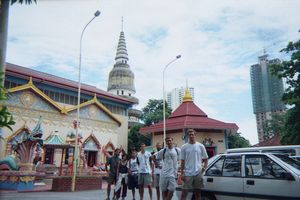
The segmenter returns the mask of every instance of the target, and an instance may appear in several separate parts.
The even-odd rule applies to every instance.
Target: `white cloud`
[[[249,66],[257,62],[257,57],[265,46],[272,57],[278,55],[277,51],[289,40],[293,40],[298,37],[299,21],[300,14],[299,9],[300,1],[286,0],[276,1],[266,0],[238,1],[234,0],[220,1],[198,1],[194,0],[180,1],[165,0],[163,1],[129,0],[101,1],[97,0],[81,1],[44,1],[40,0],[37,4],[28,6],[15,4],[10,9],[9,36],[7,58],[9,62],[51,73],[77,81],[80,34],[84,26],[91,18],[98,8],[102,14],[88,26],[84,34],[82,46],[82,81],[106,90],[109,72],[113,66],[121,25],[121,17],[124,16],[124,29],[129,57],[129,63],[135,75],[136,96],[140,99],[140,107],[144,107],[150,98],[162,98],[162,71],[165,65],[177,55],[182,53],[182,57],[168,68],[166,75],[166,90],[183,86],[188,78],[189,85],[195,87],[196,97],[195,103],[210,116],[229,122],[234,122],[238,124],[242,133],[253,141],[257,137],[251,101],[249,73]],[[229,114],[237,109],[245,112],[235,112],[234,116]],[[243,104],[237,101],[242,98]]]

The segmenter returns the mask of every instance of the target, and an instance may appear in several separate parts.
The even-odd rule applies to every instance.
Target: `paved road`
[[[46,192],[1,192],[0,190],[0,199],[3,200],[104,200],[106,197],[106,190],[93,190],[89,191],[82,191],[71,193],[73,192],[52,192],[50,191]],[[127,196],[126,200],[132,200],[131,191],[130,191]],[[149,200],[149,194],[145,193],[144,200]],[[153,190],[153,200],[157,199],[155,194],[154,193],[155,191]],[[176,196],[177,195],[174,195],[173,200],[178,200]],[[136,193],[136,199],[138,200],[139,199],[137,195]],[[148,192],[147,189],[145,192]]]

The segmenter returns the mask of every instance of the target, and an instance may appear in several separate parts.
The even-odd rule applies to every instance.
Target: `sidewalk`
[[[103,184],[103,189],[101,190],[92,190],[73,192],[56,192],[50,191],[52,186],[48,187],[50,183],[46,184],[43,185],[42,183],[38,184],[33,191],[27,192],[29,191],[23,192],[14,191],[8,190],[0,190],[0,199],[3,200],[54,200],[52,199],[59,200],[102,200],[106,199],[106,191],[107,185],[105,181]],[[145,188],[144,196],[144,200],[149,200],[149,196],[148,189]],[[132,192],[128,189],[126,200],[132,200]],[[153,200],[156,200],[156,192],[155,188],[152,188],[153,198]],[[136,192],[136,200],[139,200],[139,195],[137,189]],[[178,200],[175,193],[174,192],[173,200]],[[113,190],[111,193],[111,198],[112,196]]]

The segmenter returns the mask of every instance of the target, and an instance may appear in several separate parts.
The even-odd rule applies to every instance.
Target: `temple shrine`
[[[174,139],[174,143],[180,148],[184,143],[188,142],[188,138],[187,131],[190,127],[196,131],[196,135],[197,141],[203,143],[205,146],[209,157],[220,153],[224,153],[227,148],[228,144],[227,138],[229,134],[234,134],[238,131],[238,126],[234,123],[228,123],[220,121],[215,119],[209,118],[205,112],[204,112],[194,103],[192,98],[188,89],[186,89],[182,104],[177,108],[165,122],[166,124],[166,136],[170,136]],[[140,133],[145,134],[151,134],[152,144],[154,145],[158,142],[163,142],[163,121],[160,122],[140,129]]]

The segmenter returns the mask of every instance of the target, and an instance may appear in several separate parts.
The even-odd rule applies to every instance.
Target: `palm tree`
[[[14,3],[18,3],[23,4],[21,3],[30,4],[34,2],[36,3],[36,0],[1,0],[0,5],[0,72],[4,72],[2,73],[0,73],[1,79],[0,86],[4,86],[4,85],[5,64],[6,53],[7,39],[8,21],[9,11],[9,4],[13,5]]]

